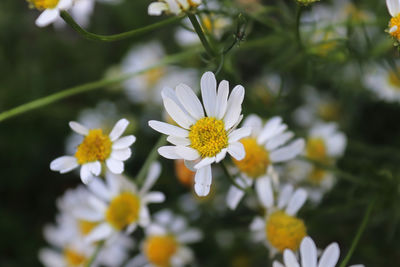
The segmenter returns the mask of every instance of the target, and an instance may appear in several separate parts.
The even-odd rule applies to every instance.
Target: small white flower
[[[374,65],[369,67],[363,79],[365,86],[373,92],[379,98],[387,102],[400,102],[400,80],[398,76],[400,72],[399,70],[396,74],[393,70],[389,70],[381,66],[377,65]]]
[[[202,0],[159,0],[156,2],[154,2],[149,5],[148,9],[148,13],[149,15],[158,16],[162,14],[163,12],[170,13],[177,15],[178,15],[192,8],[199,6],[202,2]]]
[[[240,177],[236,179],[237,183],[244,187],[250,187],[255,180],[256,188],[265,186],[261,178],[271,178],[276,177],[273,167],[275,164],[288,161],[294,158],[304,151],[304,140],[300,138],[290,142],[294,135],[291,131],[286,131],[287,125],[283,123],[281,117],[272,117],[264,126],[260,117],[254,115],[250,115],[244,120],[243,127],[250,128],[252,132],[250,136],[241,140],[246,153],[244,159],[240,160],[234,160],[235,165],[240,171]],[[227,205],[234,210],[244,195],[244,192],[232,185],[227,195]]]
[[[30,3],[37,9],[41,11],[44,10],[35,22],[38,27],[44,27],[54,22],[58,19],[60,15],[60,11],[66,10],[70,8],[72,6],[73,2],[72,0],[29,0]]]
[[[294,190],[292,185],[285,185],[278,193],[278,199],[274,200],[274,194],[270,179],[266,178],[260,178],[260,182],[264,186],[259,186],[256,191],[259,200],[262,206],[267,210],[264,218],[257,216],[251,223],[250,228],[253,233],[253,240],[257,242],[262,242],[269,248],[271,256],[288,248],[296,251],[298,248],[302,239],[306,236],[306,228],[303,221],[295,216],[296,214],[303,205],[307,198],[307,194],[305,190],[301,189]]]
[[[314,242],[310,237],[306,236],[302,241],[300,247],[300,255],[301,261],[299,261],[293,251],[286,249],[283,256],[284,264],[277,261],[273,261],[273,267],[335,267],[339,259],[340,253],[339,247],[337,243],[332,243],[327,247],[324,250],[318,261],[318,253],[317,248]],[[352,265],[348,267],[364,267],[364,265]]]
[[[162,93],[165,108],[169,115],[179,126],[173,125],[158,121],[149,121],[149,126],[159,132],[168,135],[167,140],[175,146],[162,146],[157,151],[164,157],[170,159],[184,159],[189,166],[196,171],[194,188],[196,193],[200,196],[206,196],[209,192],[212,179],[211,164],[215,162],[217,163],[224,159],[227,153],[238,160],[243,159],[245,155],[244,146],[238,141],[242,138],[250,134],[250,128],[244,128],[236,129],[242,117],[241,112],[241,107],[244,97],[244,88],[240,85],[236,86],[231,93],[228,100],[229,88],[229,82],[223,81],[219,84],[217,93],[217,82],[213,73],[207,72],[201,77],[201,92],[203,100],[203,106],[191,88],[184,84],[179,84],[174,91],[169,88],[165,88]]]
[[[192,262],[194,257],[193,253],[187,245],[188,244],[196,242],[202,239],[202,234],[197,228],[189,228],[184,217],[174,215],[170,210],[162,210],[154,215],[154,222],[145,229],[146,236],[141,246],[142,254],[135,257],[127,264],[127,267],[132,267],[147,266],[151,267],[166,266],[177,267],[186,266]]]
[[[102,166],[103,162],[111,172],[117,174],[123,173],[124,165],[123,161],[127,160],[131,155],[131,151],[130,146],[135,142],[136,138],[132,135],[127,136],[120,138],[129,123],[126,119],[120,119],[115,125],[109,135],[103,134],[102,129],[88,129],[84,126],[76,122],[70,122],[68,126],[77,133],[84,136],[82,143],[78,147],[74,156],[63,156],[53,160],[50,164],[50,169],[62,173],[68,172],[76,168],[81,165],[80,174],[83,183],[87,184],[96,176],[101,174]]]
[[[147,205],[150,203],[160,203],[164,201],[165,197],[163,193],[159,192],[148,192],[160,175],[161,167],[159,163],[153,163],[149,169],[149,172],[145,181],[141,188],[137,189],[136,185],[121,175],[107,174],[105,183],[100,178],[95,177],[88,187],[96,196],[89,199],[90,208],[84,207],[76,211],[78,217],[86,221],[96,223],[96,227],[84,238],[88,242],[93,242],[107,239],[116,234],[122,231],[128,233],[132,233],[138,225],[144,227],[150,223],[150,214]]]

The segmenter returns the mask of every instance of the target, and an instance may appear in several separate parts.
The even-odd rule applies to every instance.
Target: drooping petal
[[[211,166],[209,165],[207,166],[202,168],[198,170],[197,171],[195,175],[195,182],[194,187],[195,191],[198,196],[207,196],[210,190],[210,188],[212,180]]]
[[[60,14],[58,9],[46,9],[46,10],[42,12],[35,22],[38,27],[43,27],[47,26],[55,21],[59,16],[59,14]]]

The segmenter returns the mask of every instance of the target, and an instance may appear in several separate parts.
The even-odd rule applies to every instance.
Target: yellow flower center
[[[170,266],[170,260],[177,250],[178,246],[178,243],[174,237],[170,235],[164,236],[152,236],[148,238],[145,242],[144,248],[144,252],[150,262],[158,266]]]
[[[392,17],[389,23],[389,32],[391,36],[399,40],[400,38],[400,14],[395,17]],[[397,29],[396,29],[392,31],[392,27],[394,27],[397,26]]]
[[[158,83],[163,76],[164,76],[165,72],[164,68],[160,68],[155,68],[147,71],[144,75],[145,79],[147,83],[150,87],[153,86]]]
[[[240,141],[243,145],[245,149],[245,158],[240,161],[233,159],[234,163],[238,167],[240,171],[252,178],[256,178],[266,173],[267,168],[270,163],[269,154],[267,150],[262,146],[257,143],[256,139],[252,138],[245,138]]]
[[[76,266],[82,266],[87,262],[87,258],[83,255],[72,249],[66,248],[64,251],[64,258],[67,264],[68,264],[67,266],[75,267]]]
[[[390,71],[388,77],[389,83],[394,87],[399,90],[400,90],[400,72],[399,70],[396,74],[394,71]]]
[[[325,176],[326,172],[325,170],[320,168],[314,167],[313,168],[309,176],[309,181],[314,184],[317,185],[319,185],[321,183]]]
[[[195,173],[186,167],[184,163],[184,160],[176,160],[175,163],[175,169],[176,175],[178,179],[183,185],[191,187],[193,185]]]
[[[91,232],[98,224],[97,222],[92,222],[83,220],[79,220],[78,223],[79,229],[82,235],[85,236]]]
[[[271,245],[281,252],[285,249],[289,249],[293,251],[297,250],[302,240],[306,235],[306,228],[303,221],[295,217],[289,215],[282,211],[276,211],[269,216],[266,223],[266,228],[267,238]]]
[[[339,119],[340,115],[340,110],[339,106],[335,103],[325,103],[318,106],[318,113],[321,118],[327,121],[333,121]]]
[[[325,160],[326,156],[326,148],[324,140],[321,138],[311,138],[307,140],[306,152],[308,157],[314,160],[323,161]]]
[[[89,130],[89,134],[85,137],[83,141],[78,147],[77,151],[75,155],[79,164],[84,164],[90,162],[98,161],[102,162],[106,160],[109,156],[111,152],[112,143],[108,135],[104,135],[101,129],[93,129]]]
[[[196,122],[195,124],[190,127],[189,138],[191,142],[191,147],[198,151],[202,158],[209,157],[213,157],[217,155],[222,149],[228,147],[228,138],[227,133],[225,130],[224,122],[211,117],[204,117]]]
[[[114,198],[111,202],[107,210],[105,215],[106,221],[108,221],[112,226],[118,230],[121,230],[130,224],[138,220],[139,216],[140,204],[140,200],[137,196],[133,194],[128,192],[124,192]]]
[[[58,4],[59,0],[30,0],[31,3],[39,10],[47,9],[51,9],[55,8]]]

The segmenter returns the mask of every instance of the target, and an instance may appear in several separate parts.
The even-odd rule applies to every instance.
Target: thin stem
[[[67,24],[71,26],[74,30],[87,39],[97,41],[109,42],[122,40],[131,37],[137,36],[163,27],[177,22],[183,19],[185,16],[175,16],[160,22],[155,23],[141,28],[117,34],[111,35],[100,35],[89,32],[84,29],[65,11],[61,11],[61,16]]]
[[[151,164],[155,161],[159,154],[158,153],[157,149],[165,144],[166,144],[166,137],[163,135],[161,135],[161,136],[157,142],[152,149],[150,153],[139,172],[136,179],[136,182],[138,185],[142,185],[144,181],[149,168]]]
[[[40,108],[58,101],[71,96],[86,92],[95,90],[111,85],[116,84],[129,79],[135,76],[139,75],[148,71],[170,63],[177,62],[191,55],[198,53],[199,49],[195,49],[185,52],[165,57],[161,62],[157,64],[143,70],[137,72],[125,74],[115,78],[104,79],[97,81],[88,83],[70,88],[64,90],[60,92],[52,94],[48,96],[26,103],[6,111],[0,112],[0,122],[12,117],[22,114],[35,109]]]
[[[95,251],[89,260],[85,265],[85,267],[91,267],[94,262],[96,259],[100,251],[104,245],[104,241],[101,241],[97,246]]]
[[[373,199],[370,203],[366,211],[360,226],[359,227],[357,232],[356,235],[353,240],[350,248],[346,256],[341,263],[339,267],[346,267],[351,257],[354,252],[363,233],[366,227],[370,216],[373,209],[373,207],[375,203],[375,199]]]
[[[225,174],[234,186],[241,190],[245,192],[247,191],[247,189],[239,185],[235,180],[230,174],[227,168],[223,162],[221,162],[220,166],[221,166]]]
[[[297,11],[296,14],[296,23],[295,27],[296,39],[299,46],[301,49],[303,46],[301,36],[300,28],[301,24],[301,17],[303,9],[303,7],[302,5],[298,5]]]
[[[216,52],[215,51],[209,43],[198,21],[195,15],[190,13],[187,13],[187,15],[193,26],[199,38],[207,53],[212,58],[216,56]]]

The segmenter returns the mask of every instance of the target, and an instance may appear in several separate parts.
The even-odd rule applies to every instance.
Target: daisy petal
[[[298,155],[304,150],[305,144],[304,139],[296,139],[296,140],[292,142],[288,145],[274,151],[270,154],[270,158],[272,162],[282,162],[290,160],[294,158]]]
[[[292,216],[294,216],[303,205],[305,202],[307,198],[307,194],[305,190],[303,189],[297,189],[289,201],[289,202],[286,209],[286,213]]]
[[[244,191],[234,186],[231,186],[227,194],[226,199],[227,206],[232,210],[235,210],[238,205],[243,197],[244,195]],[[239,181],[241,179],[236,179],[236,181]]]
[[[81,179],[84,184],[88,184],[92,179],[93,177],[91,173],[91,168],[90,164],[86,163],[88,164],[83,164],[80,171],[80,175]]]
[[[280,117],[274,117],[270,119],[269,119],[267,123],[265,125],[260,132],[260,133],[257,140],[258,143],[261,144],[265,143],[265,141],[279,133],[277,130],[282,128],[280,128],[282,122],[282,118]]]
[[[302,241],[300,247],[301,261],[301,265],[303,266],[312,267],[316,267],[317,265],[317,250],[316,246],[314,242],[311,238],[307,236]]]
[[[69,8],[70,8],[73,3],[72,4],[72,0],[60,0],[58,4],[57,8],[61,10],[65,10]]]
[[[193,91],[190,87],[184,84],[179,84],[176,88],[176,94],[180,102],[193,118],[197,119],[197,120],[203,117],[204,117],[204,113],[203,108],[200,101]]]
[[[188,137],[188,131],[179,127],[163,122],[152,120],[148,122],[149,126],[155,130],[161,133],[168,135],[180,137]]]
[[[188,160],[193,161],[191,160],[196,160],[201,157],[197,150],[194,149],[189,147],[183,146],[176,146],[175,149],[175,153],[180,156],[181,156],[182,159]]]
[[[126,129],[129,123],[129,121],[123,118],[116,123],[111,132],[109,135],[111,141],[113,142],[117,140],[123,133]]]
[[[209,118],[210,117],[215,117],[216,115],[216,101],[217,97],[216,90],[217,83],[216,82],[215,75],[211,72],[205,72],[201,78],[201,91],[204,107]]]
[[[274,261],[272,267],[286,267],[277,261]]]
[[[337,243],[332,243],[325,249],[319,261],[318,267],[335,267],[335,266],[338,261],[340,253],[340,251],[339,247]]]
[[[240,117],[240,114],[242,110],[241,106],[244,98],[244,94],[245,94],[243,86],[239,85],[237,85],[232,91],[229,97],[227,105],[227,109],[224,118],[225,125],[225,129],[227,130],[231,128],[236,124]]]
[[[218,87],[217,100],[217,106],[216,115],[217,119],[222,119],[224,116],[227,108],[227,104],[229,91],[229,82],[225,80],[221,81]]]
[[[101,172],[101,163],[98,161],[90,163],[89,162],[90,166],[90,172],[95,176],[99,176]]]
[[[148,8],[148,14],[150,15],[157,16],[161,15],[163,11],[167,11],[168,10],[168,6],[165,3],[161,2],[154,2],[150,4]]]
[[[93,243],[97,241],[103,240],[110,236],[113,230],[111,226],[106,223],[102,223],[96,227],[86,236],[85,241],[89,243]]]
[[[182,157],[175,152],[175,146],[164,146],[159,148],[158,149],[158,153],[162,156],[168,159],[182,159]]]
[[[278,207],[279,209],[283,209],[288,203],[293,192],[293,186],[289,184],[290,185],[285,185],[282,189],[279,196],[278,203]]]
[[[272,151],[276,149],[278,147],[284,144],[290,140],[295,135],[291,132],[286,132],[276,136],[267,141],[266,146],[265,146],[268,151]]]
[[[195,169],[199,169],[209,165],[213,163],[214,161],[215,163],[215,157],[206,157],[208,158],[204,158],[198,163],[194,166]]]
[[[184,137],[170,136],[168,136],[167,139],[167,141],[177,146],[186,146],[190,145],[190,140]]]
[[[55,21],[59,16],[59,14],[60,14],[58,9],[45,9],[40,15],[35,22],[38,27],[43,27],[47,26]]]
[[[61,173],[65,173],[70,171],[74,169],[79,166],[79,165],[75,157],[69,156],[64,156],[57,158],[50,163],[50,169],[53,171],[58,171]]]
[[[239,161],[244,159],[245,155],[245,150],[243,144],[238,142],[235,142],[228,145],[227,152],[234,158]]]
[[[117,174],[121,174],[124,170],[124,165],[122,161],[117,160],[113,158],[110,158],[106,160],[106,164],[108,168],[112,173]]]
[[[231,132],[228,137],[229,137],[229,143],[231,143],[236,142],[245,137],[249,136],[251,133],[251,128],[249,127],[243,127],[238,129],[237,129]]]
[[[165,195],[161,192],[152,192],[147,194],[143,197],[143,201],[146,203],[161,203],[165,201]]]
[[[297,260],[295,255],[294,254],[291,250],[285,249],[284,252],[283,259],[284,257],[284,262],[286,266],[295,267],[300,267],[300,266]]]
[[[113,149],[123,149],[129,147],[136,141],[136,137],[132,135],[130,135],[121,138],[115,141],[112,146]]]
[[[81,124],[77,122],[72,121],[68,123],[70,124],[69,125],[72,130],[79,134],[84,136],[88,135],[89,131],[90,130],[86,128],[86,127]]]
[[[263,218],[259,217],[255,217],[251,223],[250,226],[250,230],[252,231],[256,231],[263,230],[265,227],[265,220]]]
[[[273,192],[271,184],[269,177],[265,176],[264,177],[258,178],[255,183],[255,187],[256,189],[257,195],[261,203],[265,208],[269,208],[273,206],[274,199],[273,194]]]
[[[110,157],[119,161],[124,161],[130,158],[131,154],[131,150],[130,148],[127,148],[123,149],[113,150],[110,156],[112,156]]]
[[[164,98],[163,100],[165,109],[170,116],[177,124],[186,129],[189,129],[191,125],[195,124],[195,120],[185,113],[187,112],[180,107],[178,106],[176,102],[169,98]]]
[[[400,2],[397,0],[386,0],[386,4],[389,12],[392,17],[396,17],[400,12]]]
[[[221,150],[216,156],[216,163],[218,163],[225,158],[227,151],[227,149],[225,148]]]
[[[209,165],[207,166],[202,168],[198,170],[197,171],[195,175],[195,182],[194,187],[195,191],[198,196],[207,196],[210,190],[210,188],[212,180],[211,166]]]
[[[161,165],[158,161],[154,162],[150,165],[148,173],[143,185],[142,186],[140,192],[142,194],[149,191],[150,189],[155,183],[158,179],[161,173]]]

